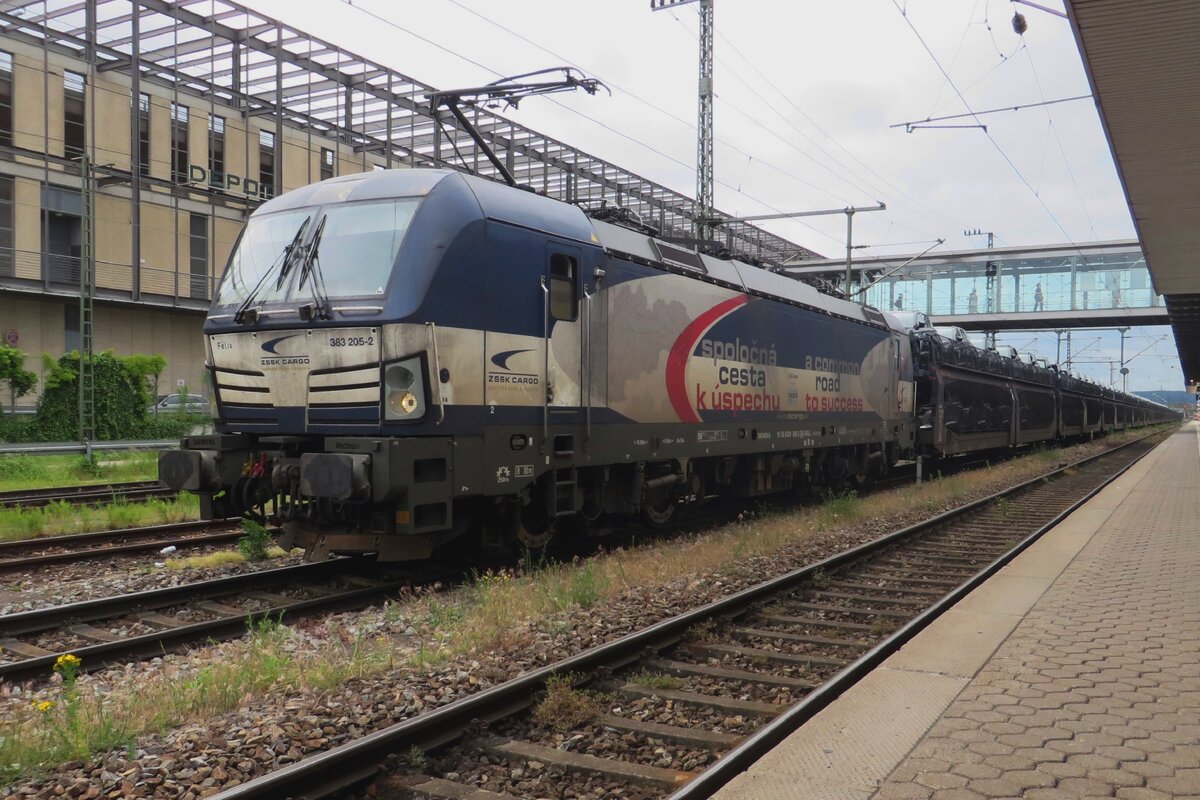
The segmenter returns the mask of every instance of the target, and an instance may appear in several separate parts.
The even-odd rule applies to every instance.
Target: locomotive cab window
[[[575,321],[578,313],[577,290],[577,260],[571,257],[557,252],[550,257],[550,273],[549,286],[550,300],[549,304],[551,318],[564,321]]]

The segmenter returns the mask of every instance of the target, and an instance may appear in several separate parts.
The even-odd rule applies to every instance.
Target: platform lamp
[[[1122,377],[1122,382],[1123,386],[1122,391],[1128,393],[1128,376],[1130,371],[1126,365],[1125,354],[1125,338],[1130,328],[1126,326],[1118,329],[1120,333],[1120,373]]]
[[[1018,11],[1014,11],[1014,15],[1011,21],[1012,27],[1014,32],[1019,35],[1023,35],[1028,29],[1028,23],[1024,15]],[[1011,0],[1015,4],[1019,3],[1059,17],[1066,19],[1067,15],[1064,13],[1029,0]]]

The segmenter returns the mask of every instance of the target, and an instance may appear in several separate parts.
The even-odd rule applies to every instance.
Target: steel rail
[[[177,586],[103,598],[9,615],[0,619],[0,639],[36,633],[76,624],[121,617],[131,613],[176,605],[195,599],[217,597],[297,583],[327,580],[352,573],[360,565],[350,559],[338,559],[231,576]],[[366,595],[388,591],[393,584],[384,584],[297,602],[162,630],[135,637],[99,643],[68,650],[82,659],[85,669],[98,669],[114,661],[136,655],[159,654],[186,641],[227,635],[244,629],[247,619],[264,615],[293,614],[361,604]],[[62,651],[0,665],[0,679],[23,680],[46,675]],[[397,582],[394,588],[411,583],[406,580]]]
[[[217,520],[179,523],[29,539],[0,543],[0,572],[7,572],[52,564],[60,564],[90,559],[157,551],[169,546],[182,547],[225,543],[234,541],[243,535],[243,531],[227,529],[238,524],[239,520]],[[211,533],[202,533],[218,528],[227,528]]]
[[[37,489],[18,490],[0,493],[0,507],[27,508],[43,506],[59,501],[77,505],[108,502],[118,498],[130,500],[178,495],[176,491],[160,485],[157,480],[56,487]]]
[[[390,755],[416,747],[426,751],[451,743],[482,722],[490,723],[529,708],[550,677],[568,674],[586,674],[616,669],[638,661],[646,653],[678,643],[690,628],[714,618],[734,616],[752,605],[793,588],[817,574],[832,573],[836,569],[1043,482],[1050,477],[1112,455],[1161,433],[1157,431],[1100,453],[1057,468],[1039,476],[746,589],[557,662],[526,673],[494,687],[364,736],[350,743],[314,755],[219,793],[213,800],[256,800],[260,798],[323,798],[363,782],[375,776]],[[835,676],[837,689],[816,690],[802,703],[803,713],[790,710],[781,715],[799,725],[899,647],[938,614],[929,611],[922,614]],[[692,782],[711,793],[791,731],[775,722],[751,735],[745,744],[727,753]],[[1005,564],[1049,528],[1137,462],[1144,453],[1106,479],[1078,501],[969,580],[969,587],[953,591],[956,601]],[[702,783],[696,783],[734,754],[737,760]],[[708,794],[682,795],[693,783],[672,797],[694,799]],[[939,614],[951,605],[951,601],[938,602]]]
[[[1119,469],[1000,556],[911,620],[767,724],[752,733],[741,743],[725,753],[710,767],[699,773],[697,777],[671,795],[668,800],[705,800],[713,795],[867,675],[940,616],[981,585],[1044,535],[1131,468],[1151,451],[1147,451]],[[1146,435],[1094,457],[1056,470],[1046,476],[1058,474],[1101,457],[1110,455],[1150,437]],[[990,500],[1011,494],[1005,492]]]
[[[238,520],[232,519],[223,521],[190,521],[142,527],[119,529],[108,531],[94,531],[75,534],[53,535],[0,542],[0,556],[64,544],[68,546],[99,542],[108,537],[117,535],[134,536],[144,533],[167,534],[201,530],[217,524],[238,524]]]

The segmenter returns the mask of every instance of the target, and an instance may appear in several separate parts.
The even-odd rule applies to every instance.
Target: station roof
[[[388,164],[457,168],[495,179],[498,175],[469,134],[443,111],[435,114],[428,103],[433,86],[231,0],[0,0],[0,34],[90,62],[99,73],[113,71],[239,109],[247,117],[261,117],[267,129],[273,121],[279,139],[284,125],[307,129],[375,154]],[[592,208],[612,203],[630,209],[668,236],[689,237],[698,211],[692,198],[515,122],[478,104],[465,109],[481,136],[521,183],[554,198]],[[745,222],[724,223],[727,247],[741,257],[775,263],[817,256],[806,248]]]
[[[1164,295],[1186,380],[1200,384],[1200,91],[1200,2],[1189,0],[1066,0],[1068,15],[1084,64],[1092,91],[1156,290]]]

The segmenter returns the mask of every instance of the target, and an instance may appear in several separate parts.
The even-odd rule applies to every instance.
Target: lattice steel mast
[[[713,227],[707,220],[713,216],[714,199],[713,136],[713,64],[714,0],[651,0],[651,10],[660,10],[699,1],[699,63],[697,128],[696,205],[695,232],[697,238],[703,240],[711,239]]]

